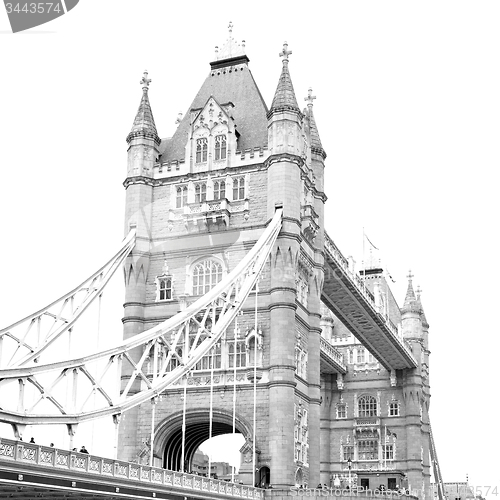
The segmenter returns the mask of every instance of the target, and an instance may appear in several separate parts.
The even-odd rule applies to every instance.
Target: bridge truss
[[[48,350],[55,339],[68,332],[89,304],[99,295],[112,274],[133,248],[135,235],[129,234],[118,253],[99,271],[74,290],[42,310],[7,328],[0,331],[0,340],[12,340],[16,344],[12,353],[0,372],[0,421],[12,424],[17,435],[28,425],[53,424],[66,424],[69,428],[83,422],[107,416],[119,417],[121,413],[156,397],[168,387],[189,374],[202,357],[210,353],[225,331],[236,318],[244,302],[253,289],[273,247],[281,227],[282,210],[278,209],[257,243],[231,273],[209,292],[181,312],[154,327],[115,346],[83,357],[43,364],[38,362],[43,352]],[[33,387],[38,397],[28,407],[24,400],[24,388],[27,383]],[[121,371],[130,375],[124,389],[120,391]],[[27,342],[27,337],[34,332],[38,342]],[[16,397],[5,397],[9,390],[17,393]],[[46,318],[52,319],[52,325],[46,326]],[[83,296],[82,300],[76,305],[77,297]]]

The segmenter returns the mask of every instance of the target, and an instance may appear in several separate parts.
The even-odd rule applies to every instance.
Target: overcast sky
[[[279,54],[285,39],[292,53],[289,66],[298,101],[302,103],[309,87],[313,88],[316,123],[326,152],[327,231],[343,252],[361,261],[363,226],[396,281],[392,288],[401,305],[404,298],[409,267],[423,290],[422,298],[430,327],[431,371],[431,418],[444,481],[466,481],[478,486],[499,485],[498,381],[498,285],[495,278],[498,255],[498,186],[500,118],[500,4],[496,1],[464,1],[224,2],[170,2],[158,0],[82,0],[69,14],[31,31],[12,35],[5,11],[0,10],[0,47],[2,74],[0,81],[0,131],[2,243],[0,249],[2,273],[0,326],[4,326],[63,294],[106,261],[123,238],[124,189],[122,183],[126,175],[126,142],[141,96],[140,79],[145,68],[152,80],[150,98],[160,137],[171,136],[178,112],[185,113],[208,72],[215,48],[226,41],[228,21],[234,22],[233,37],[245,40],[250,68],[269,107],[282,69]],[[109,305],[110,335],[121,335],[120,285]]]

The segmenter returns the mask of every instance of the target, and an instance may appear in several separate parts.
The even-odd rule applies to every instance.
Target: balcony
[[[242,213],[246,220],[249,215],[249,199],[244,200],[230,201],[225,198],[224,199],[190,203],[184,206],[184,211],[183,216],[185,225],[189,230],[196,231],[201,231],[213,229],[224,229],[229,227],[230,219],[231,215],[237,213]]]
[[[322,373],[339,373],[343,374],[347,373],[347,369],[344,363],[343,356],[340,352],[325,339],[322,337],[320,337],[320,369]]]

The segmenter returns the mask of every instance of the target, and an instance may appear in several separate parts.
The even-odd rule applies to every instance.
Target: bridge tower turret
[[[153,166],[159,154],[160,139],[158,135],[148,95],[149,87],[151,81],[146,70],[140,82],[142,89],[142,95],[139,107],[131,130],[126,139],[128,144],[128,154],[127,177],[124,182],[126,193],[125,226],[125,235],[131,228],[136,228],[136,245],[125,263],[124,269],[125,287],[125,297],[123,322],[124,326],[124,340],[140,333],[146,329],[144,325],[146,297],[146,283],[150,260],[151,219],[153,196]],[[139,409],[135,408],[129,411],[124,415],[120,424],[120,431],[123,438],[122,449],[126,452],[127,448],[135,449],[136,445],[134,435]],[[122,387],[133,369],[124,365],[122,371]],[[142,353],[138,350],[133,358],[138,359]],[[136,387],[132,392],[138,391],[140,387]]]
[[[271,107],[268,113],[268,144],[270,155],[268,159],[267,189],[268,217],[271,217],[277,205],[283,206],[283,229],[272,255],[270,316],[271,343],[270,347],[269,400],[273,402],[269,407],[269,451],[272,463],[272,483],[278,488],[295,484],[293,464],[296,444],[294,436],[294,420],[299,420],[309,410],[308,423],[310,432],[312,414],[304,401],[296,401],[295,389],[297,384],[295,379],[296,337],[296,268],[300,254],[301,228],[301,194],[300,189],[304,175],[305,138],[304,119],[297,102],[288,66],[291,53],[285,41],[281,54],[282,69]],[[315,362],[309,357],[308,366]],[[308,434],[310,445],[312,436]]]
[[[429,434],[429,419],[428,412],[430,395],[428,361],[429,354],[428,345],[428,324],[424,314],[420,299],[415,293],[412,282],[413,276],[410,271],[408,278],[408,287],[404,303],[401,312],[401,321],[403,337],[409,342],[412,348],[412,352],[418,363],[417,368],[405,371],[403,390],[406,406],[406,449],[408,482],[412,489],[421,491],[420,498],[429,498],[430,492]]]

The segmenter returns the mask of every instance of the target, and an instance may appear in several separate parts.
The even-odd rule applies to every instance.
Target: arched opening
[[[297,468],[295,475],[295,485],[298,486],[303,486],[303,475],[301,467]]]
[[[266,488],[268,488],[271,483],[270,475],[270,471],[269,467],[265,466],[262,466],[258,471],[255,487]]]
[[[184,450],[184,463],[182,463],[182,411],[170,416],[159,425],[156,432],[155,447],[158,454],[162,456],[163,467],[170,470],[185,471],[189,472],[193,470],[193,459],[200,446],[210,438],[210,413],[208,409],[194,410],[186,412],[186,426]],[[214,409],[212,421],[212,437],[233,433],[233,414],[222,410]],[[235,433],[242,434],[245,440],[251,439],[252,432],[250,426],[240,418],[236,418],[235,427]]]

